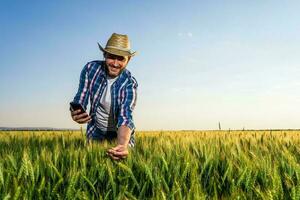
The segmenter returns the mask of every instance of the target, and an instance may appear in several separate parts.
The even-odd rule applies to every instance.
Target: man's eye
[[[116,59],[120,61],[124,61],[125,59],[125,57],[121,56],[111,55],[107,55],[107,58],[110,59],[115,60]]]
[[[125,58],[121,56],[117,58],[119,61],[123,61]]]

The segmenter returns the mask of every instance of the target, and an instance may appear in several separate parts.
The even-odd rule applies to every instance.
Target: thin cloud
[[[188,32],[187,35],[189,37],[193,37],[193,34],[190,32]]]
[[[180,32],[176,34],[178,35],[176,36],[182,37],[183,35],[184,34]]]
[[[178,32],[177,35],[179,37],[191,37],[189,38],[193,37],[193,33],[191,32]]]
[[[171,88],[171,92],[176,93],[192,93],[193,89],[192,88],[187,86],[188,87],[175,87]]]

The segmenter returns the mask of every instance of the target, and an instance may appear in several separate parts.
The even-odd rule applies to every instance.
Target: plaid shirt
[[[126,68],[121,73],[117,79],[113,84],[111,88],[111,96],[112,100],[111,105],[113,117],[116,123],[116,128],[119,128],[122,124],[128,127],[133,131],[135,127],[133,120],[132,113],[136,104],[137,94],[137,89],[138,85],[136,80]],[[86,110],[88,101],[89,99],[91,104],[90,111],[90,115],[91,115],[96,113],[96,109],[100,102],[101,97],[105,88],[107,85],[107,75],[104,61],[93,61],[87,63],[84,67],[81,73],[78,91],[74,98],[73,102],[80,103]],[[91,139],[93,132],[96,131],[96,127],[94,119],[88,123],[87,128],[87,138]],[[134,145],[134,136],[132,133],[130,140],[129,145]]]

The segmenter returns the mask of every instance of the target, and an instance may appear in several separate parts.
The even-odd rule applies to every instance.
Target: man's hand
[[[107,150],[107,155],[108,155],[114,160],[119,160],[127,157],[129,152],[128,153],[128,149],[127,145],[120,145],[120,144],[115,147]]]
[[[79,108],[78,110],[72,111],[71,112],[71,116],[74,121],[80,124],[87,123],[91,121],[91,117],[85,112],[81,114],[78,114],[82,112],[81,111]]]
[[[128,142],[129,144],[131,130],[127,126],[123,125],[118,128],[117,138],[117,142],[118,144],[116,147],[112,148],[107,151],[107,155],[109,155],[112,159],[117,160],[127,157],[129,153],[128,150]]]

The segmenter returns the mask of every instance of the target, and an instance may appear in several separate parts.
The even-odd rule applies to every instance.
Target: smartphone
[[[70,109],[72,112],[76,110],[80,110],[82,111],[78,114],[81,114],[85,112],[86,112],[82,105],[78,103],[72,102],[70,102]]]

